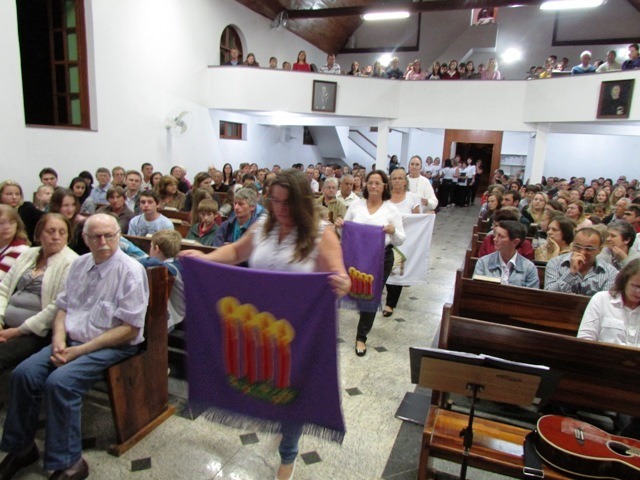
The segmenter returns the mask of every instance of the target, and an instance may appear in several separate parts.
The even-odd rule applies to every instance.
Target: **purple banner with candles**
[[[301,274],[282,272],[272,272],[222,265],[188,257],[181,259],[184,265],[189,395],[189,401],[196,406],[212,408],[210,418],[232,425],[242,425],[255,420],[251,426],[277,431],[281,422],[304,424],[304,432],[341,442],[345,432],[340,400],[337,363],[336,299],[329,285],[326,273]]]
[[[342,247],[344,264],[350,277],[352,286],[350,293],[340,300],[341,307],[363,311],[375,311],[379,309],[382,296],[385,240],[385,235],[382,227],[367,225],[351,222],[345,222],[342,228]]]

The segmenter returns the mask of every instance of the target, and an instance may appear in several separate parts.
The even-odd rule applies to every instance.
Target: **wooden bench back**
[[[568,336],[476,320],[451,315],[450,305],[444,307],[439,348],[457,351],[491,355],[515,361],[544,365],[564,373],[549,400],[554,403],[595,410],[608,410],[640,417],[640,349],[586,340]]]
[[[165,216],[170,219],[174,219],[182,221],[189,222],[190,212],[187,212],[170,209],[160,209],[159,212]]]
[[[144,237],[128,235],[123,236],[133,243],[138,247],[148,254],[150,250],[151,242],[151,237]],[[201,251],[205,253],[208,253],[216,249],[214,247],[210,247],[195,243],[184,243],[184,241],[181,245],[181,250],[188,250],[192,249]]]
[[[117,443],[109,447],[109,452],[115,455],[121,455],[174,412],[174,408],[168,405],[168,309],[167,309],[170,286],[167,269],[163,266],[146,269],[149,285],[149,302],[146,314],[144,331],[145,341],[140,352],[109,368],[106,374],[117,439]]]
[[[586,296],[504,285],[466,278],[462,277],[462,273],[459,269],[456,276],[452,314],[496,323],[525,327],[545,331],[576,336],[582,317],[590,298]]]

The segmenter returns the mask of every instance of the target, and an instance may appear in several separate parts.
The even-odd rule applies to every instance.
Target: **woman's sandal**
[[[361,357],[365,356],[367,351],[366,344],[365,344],[364,348],[358,348],[357,341],[355,347],[355,352],[357,356]],[[364,343],[363,341],[362,343]]]
[[[382,313],[383,317],[389,317],[393,315],[393,309],[389,310],[383,309]],[[386,306],[385,308],[387,308]]]

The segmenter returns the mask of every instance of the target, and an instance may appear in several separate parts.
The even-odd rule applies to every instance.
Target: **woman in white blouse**
[[[383,170],[374,170],[367,175],[362,199],[356,200],[350,206],[343,220],[369,225],[381,226],[385,234],[385,246],[383,283],[385,283],[391,271],[394,260],[392,246],[399,246],[404,242],[405,234],[400,213],[396,206],[388,201],[391,197],[388,177]],[[367,351],[366,347],[367,335],[371,331],[375,318],[376,312],[361,312],[357,331],[355,351],[357,356],[364,356]],[[344,222],[336,222],[336,227],[341,227]]]
[[[396,206],[401,214],[416,214],[420,213],[421,198],[408,190],[408,182],[407,175],[404,169],[401,167],[393,171],[390,176],[391,190],[391,195],[390,202]],[[397,305],[403,286],[398,285],[386,284],[387,294],[385,306],[382,313],[384,317],[390,317]]]
[[[332,272],[329,281],[337,297],[343,296],[349,292],[351,283],[343,264],[342,253],[338,239],[333,229],[320,219],[313,204],[313,194],[307,177],[299,170],[290,169],[280,171],[273,180],[269,190],[268,215],[255,222],[248,232],[235,242],[221,247],[211,253],[205,254],[196,250],[189,250],[181,252],[180,256],[193,256],[214,262],[233,265],[248,261],[250,268],[275,271],[306,272]],[[282,422],[282,437],[279,449],[281,462],[276,479],[289,479],[293,477],[294,462],[298,452],[298,442],[302,432],[302,425]]]

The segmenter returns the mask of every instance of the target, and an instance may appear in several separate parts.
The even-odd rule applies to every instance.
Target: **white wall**
[[[186,164],[190,175],[225,157],[234,157],[225,146],[218,146],[218,133],[212,126],[208,110],[201,100],[205,92],[207,65],[218,64],[220,35],[227,25],[235,24],[247,40],[246,50],[254,52],[260,62],[267,63],[270,56],[275,54],[281,61],[286,57],[294,57],[298,50],[305,49],[311,56],[322,58],[324,54],[291,32],[271,29],[269,20],[230,0],[85,0],[92,14],[88,24],[95,45],[92,54],[96,78],[94,94],[97,102],[91,105],[97,120],[93,131],[83,131],[25,127],[24,120],[15,0],[0,0],[0,42],[4,67],[0,71],[0,87],[3,93],[0,97],[0,149],[2,153],[2,178],[12,178],[20,182],[29,196],[38,185],[37,172],[45,166],[53,166],[59,171],[61,184],[66,184],[82,169],[93,171],[100,166],[135,168],[148,161],[164,173],[175,163]],[[192,111],[193,125],[187,134],[169,140],[164,125],[167,114],[175,107]],[[263,159],[270,152],[257,149],[249,154]]]
[[[544,175],[568,178],[572,176],[585,176],[588,181],[601,176],[616,179],[621,175],[625,175],[629,178],[640,178],[640,163],[637,158],[640,151],[640,137],[626,136],[617,136],[614,141],[608,135],[548,134],[547,139],[547,159],[544,170]],[[622,159],[634,158],[632,162],[622,160]]]

